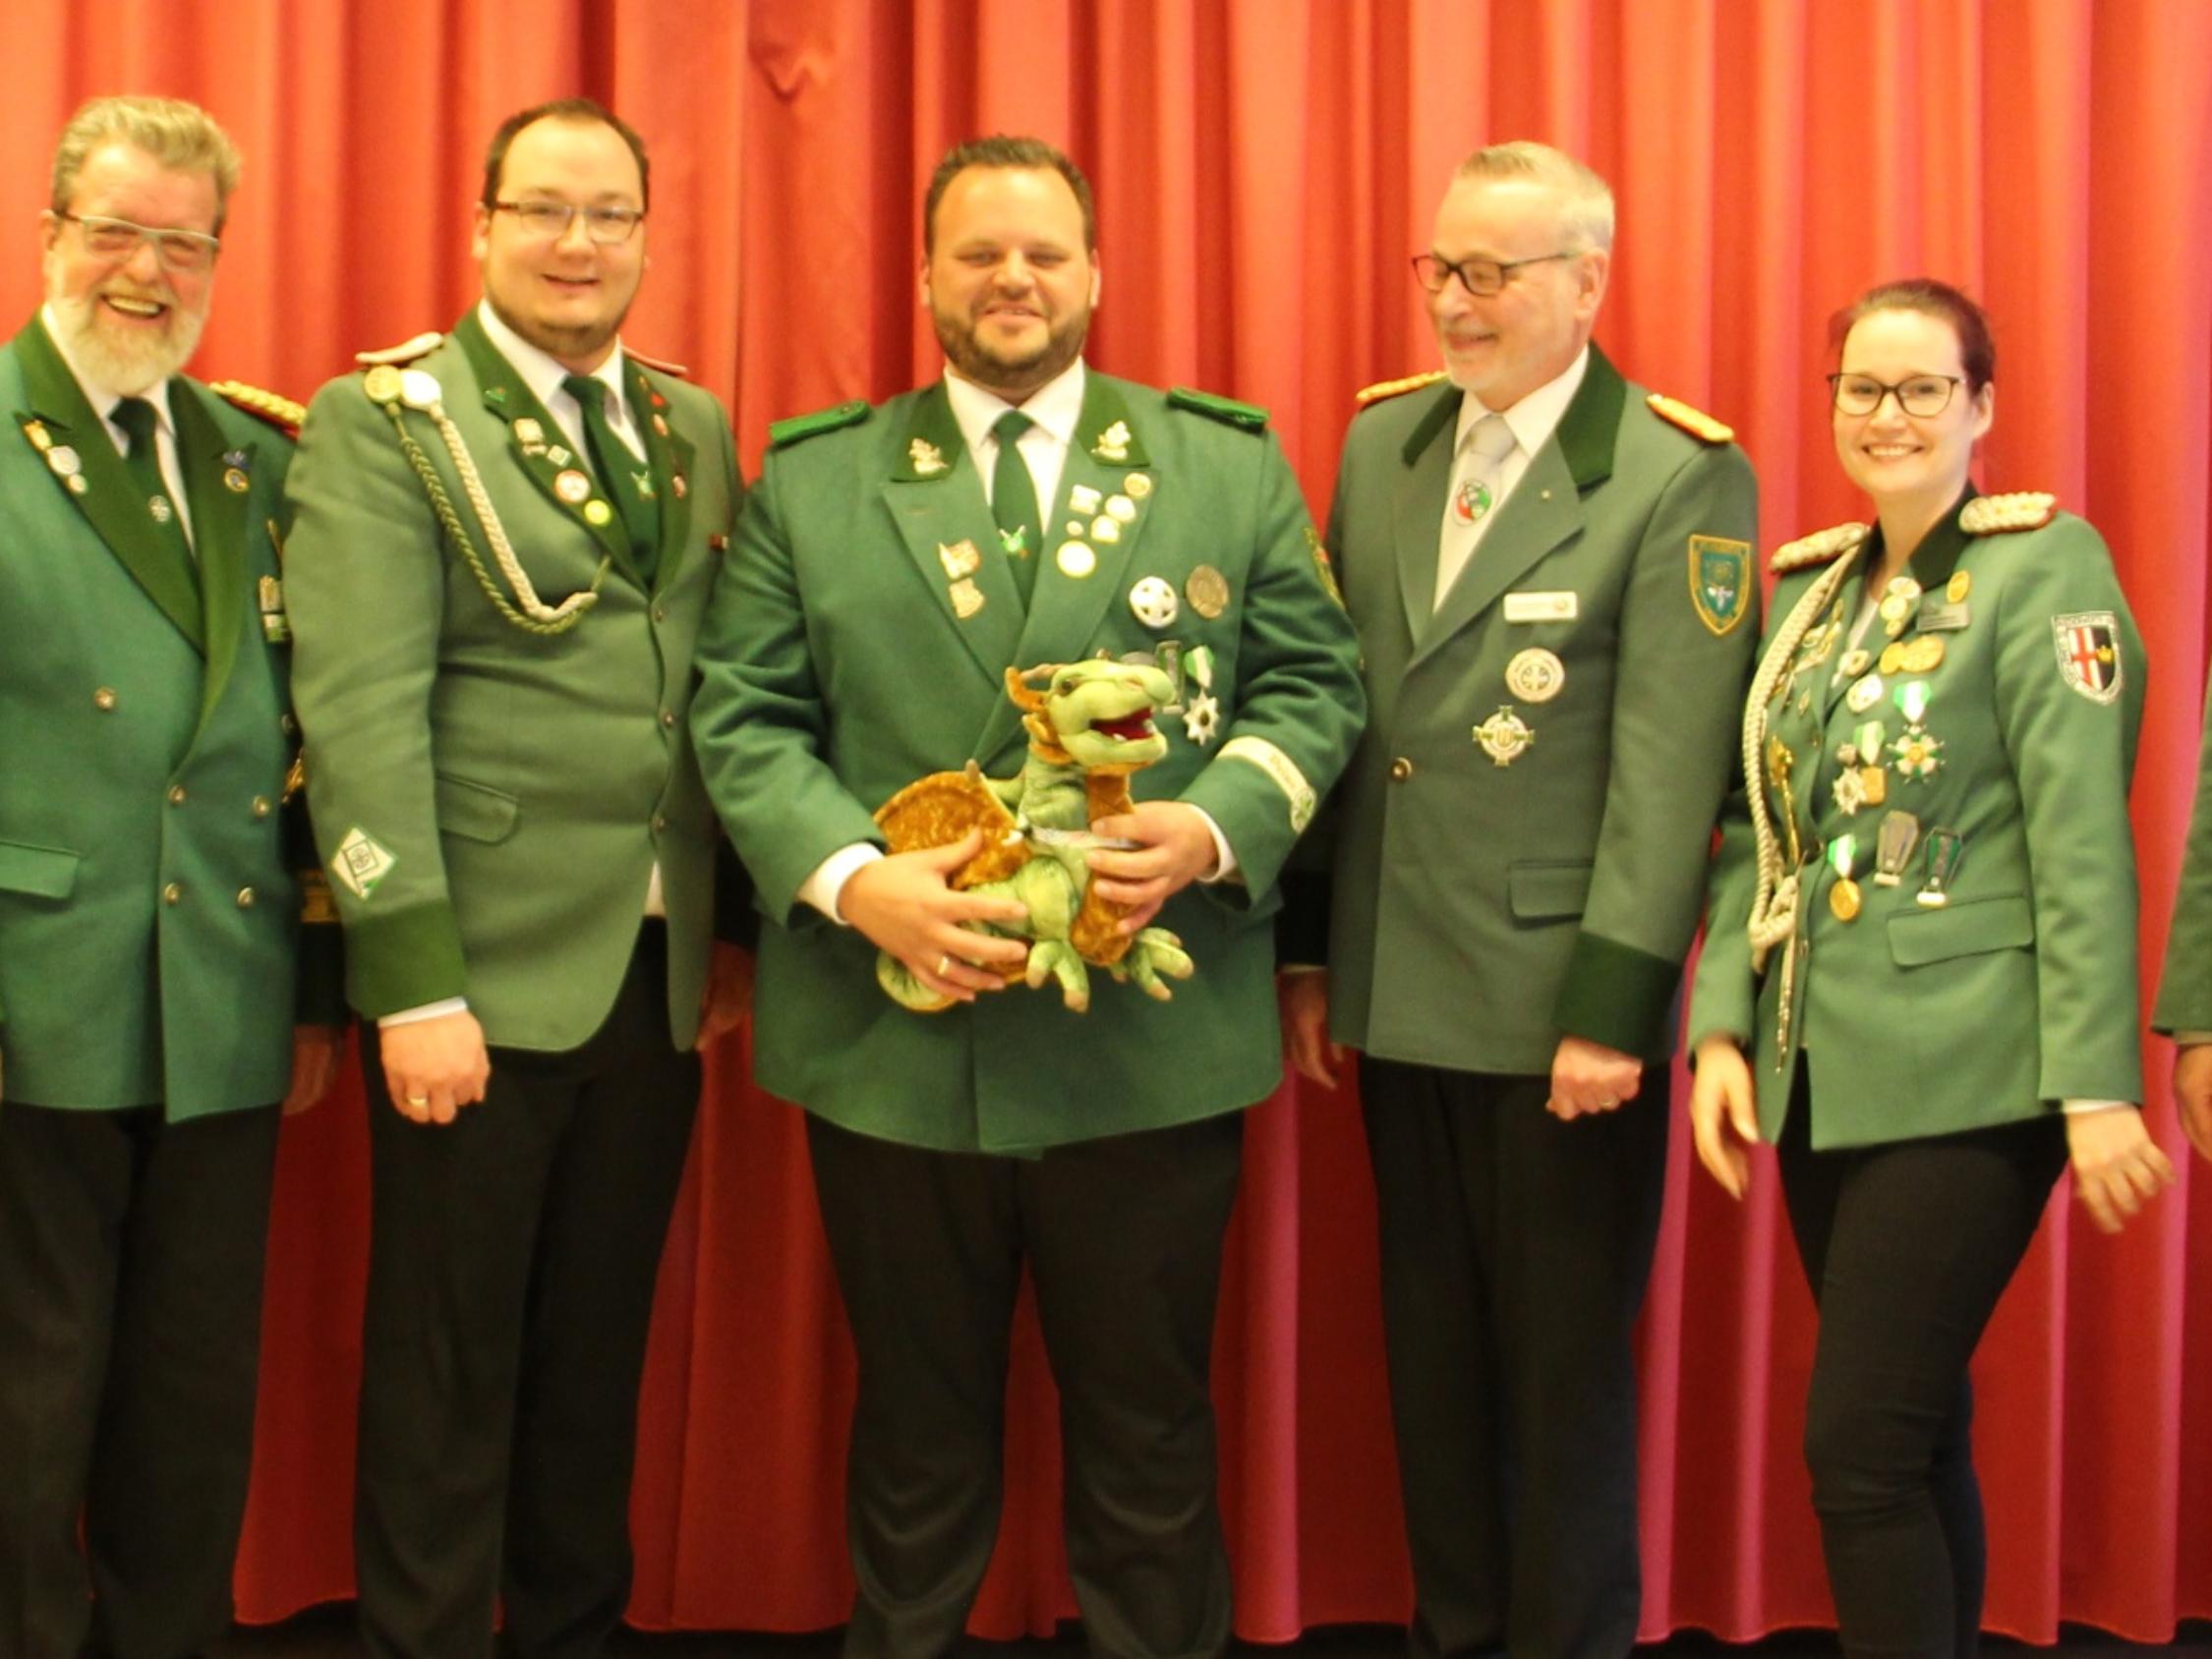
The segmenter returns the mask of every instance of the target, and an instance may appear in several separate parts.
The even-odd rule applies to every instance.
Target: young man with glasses
[[[201,336],[239,156],[204,111],[174,100],[116,96],[87,102],[61,135],[43,231],[46,303],[0,355],[0,402],[15,429],[0,446],[0,1647],[12,1659],[163,1659],[204,1650],[225,1630],[252,1450],[264,1244],[280,1111],[312,1105],[329,1081],[338,1042],[334,927],[301,951],[302,889],[286,853],[306,835],[283,806],[293,757],[276,538],[290,439],[262,421],[292,405],[233,384],[211,389],[180,373]]]
[[[637,136],[595,103],[570,99],[517,113],[493,140],[474,230],[483,296],[444,339],[421,339],[325,387],[312,407],[291,485],[297,515],[289,571],[311,796],[347,944],[350,1001],[363,1017],[375,1192],[355,1530],[363,1633],[373,1655],[429,1659],[484,1653],[500,1600],[509,1653],[595,1654],[628,1600],[627,1516],[637,1399],[656,1274],[700,1089],[698,1048],[741,1017],[749,979],[744,953],[712,939],[743,932],[742,883],[717,880],[718,834],[687,739],[692,637],[721,561],[740,491],[728,420],[715,399],[624,348],[618,333],[646,267],[647,159]]]
[[[1630,1341],[1656,1239],[1664,1171],[1673,996],[1700,912],[1713,826],[1731,768],[1736,719],[1757,635],[1754,478],[1725,427],[1626,381],[1590,339],[1609,274],[1614,205],[1602,179],[1556,149],[1516,142],[1477,151],[1456,173],[1438,209],[1431,249],[1414,261],[1444,358],[1442,372],[1371,389],[1347,436],[1328,536],[1363,642],[1372,720],[1335,802],[1333,881],[1305,891],[1285,935],[1286,960],[1328,964],[1283,981],[1287,1041],[1303,1073],[1331,1084],[1340,1046],[1355,1049],[1378,1193],[1387,1355],[1416,1588],[1413,1650],[1426,1656],[1493,1649],[1573,1659],[1625,1655],[1637,1631],[1636,1399]]]

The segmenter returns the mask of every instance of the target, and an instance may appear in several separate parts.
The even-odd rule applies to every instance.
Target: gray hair
[[[1481,147],[1456,167],[1453,182],[1525,178],[1549,186],[1561,197],[1561,229],[1582,248],[1610,249],[1614,232],[1614,200],[1608,184],[1594,169],[1554,147],[1534,141],[1518,140]]]
[[[93,153],[107,143],[122,142],[146,152],[170,171],[207,174],[214,182],[217,203],[214,229],[219,232],[242,167],[236,146],[204,110],[190,102],[157,96],[119,95],[94,98],[81,105],[61,134],[54,156],[51,180],[51,207],[57,214],[69,209],[82,169]]]

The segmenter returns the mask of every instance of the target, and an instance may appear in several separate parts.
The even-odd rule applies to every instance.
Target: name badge
[[[1917,618],[1917,628],[1922,634],[1946,631],[1956,631],[1968,626],[1970,619],[1969,605],[1964,601],[1947,601],[1923,600]]]
[[[1505,595],[1503,601],[1503,616],[1506,623],[1531,623],[1574,620],[1578,614],[1578,595],[1571,591],[1554,592],[1518,592]]]

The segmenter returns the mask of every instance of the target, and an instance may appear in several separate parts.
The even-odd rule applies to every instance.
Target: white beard
[[[166,329],[159,337],[117,341],[102,326],[98,299],[92,296],[51,297],[49,301],[71,357],[98,383],[124,396],[137,396],[162,383],[181,369],[196,351],[205,320],[205,311],[189,312],[171,303]]]

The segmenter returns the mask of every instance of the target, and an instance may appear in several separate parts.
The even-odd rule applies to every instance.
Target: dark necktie
[[[659,536],[658,505],[651,492],[650,471],[613,433],[606,409],[607,382],[588,376],[569,374],[561,384],[578,403],[583,416],[590,458],[604,491],[621,517],[639,574],[650,588],[656,567]]]
[[[1009,410],[995,422],[991,430],[999,443],[993,478],[992,506],[1001,542],[1025,607],[1033,592],[1042,540],[1041,519],[1033,480],[1019,448],[1019,439],[1035,422],[1018,410]]]
[[[111,420],[127,433],[131,442],[123,461],[135,491],[155,526],[157,539],[171,550],[197,588],[198,572],[191,546],[160,469],[155,434],[157,416],[151,404],[143,397],[123,397],[112,411]]]

